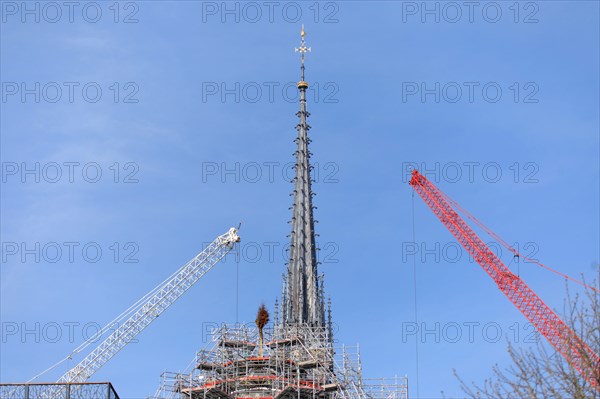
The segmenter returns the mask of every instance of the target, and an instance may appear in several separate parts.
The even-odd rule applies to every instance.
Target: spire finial
[[[296,47],[294,52],[299,52],[301,55],[301,80],[298,84],[298,88],[302,87],[307,88],[308,84],[304,80],[304,69],[305,53],[311,51],[311,47],[307,47],[305,40],[306,33],[304,29],[304,25],[302,24],[300,35],[301,35],[301,43],[300,47]]]
[[[304,54],[311,51],[311,47],[306,47],[305,39],[306,33],[304,29],[304,25],[302,25],[301,31],[300,36],[301,34],[301,43],[300,47],[296,47],[294,52],[300,52],[301,54],[302,61],[304,62]]]

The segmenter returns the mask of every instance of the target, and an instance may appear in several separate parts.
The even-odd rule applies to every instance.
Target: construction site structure
[[[257,328],[241,324],[230,325],[224,324],[212,331],[210,345],[197,353],[193,369],[182,373],[163,372],[162,383],[152,399],[295,399],[299,398],[382,399],[408,399],[408,381],[406,376],[372,380],[363,378],[359,346],[343,346],[336,348],[329,344],[323,345],[332,341],[327,328],[311,326],[305,324],[289,325],[277,324],[265,332],[267,339],[261,356]]]
[[[309,85],[305,77],[305,55],[312,49],[306,45],[306,34],[302,26],[300,46],[295,49],[300,55],[299,105],[296,143],[294,184],[291,225],[289,259],[284,276],[281,302],[275,300],[275,319],[272,327],[266,331],[267,341],[262,347],[258,328],[242,325],[223,325],[214,331],[212,344],[206,349],[199,352],[195,361],[195,368],[179,373],[164,372],[161,385],[154,396],[155,399],[333,399],[406,399],[408,395],[408,381],[406,377],[375,380],[363,379],[358,347],[334,347],[330,299],[326,309],[325,300],[324,277],[318,270],[312,184],[310,143],[306,94]]]

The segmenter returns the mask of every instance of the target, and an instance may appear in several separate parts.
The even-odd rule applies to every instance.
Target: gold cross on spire
[[[301,46],[296,48],[295,47],[295,52],[300,52],[302,55],[302,59],[304,62],[304,53],[312,51],[310,47],[306,47],[305,38],[306,34],[304,30],[304,25],[302,25],[301,32]]]
[[[300,89],[304,89],[308,88],[308,83],[304,80],[305,78],[304,72],[305,68],[304,64],[305,58],[305,53],[311,51],[311,48],[306,46],[305,39],[306,34],[304,30],[304,25],[302,25],[301,32],[301,43],[300,47],[295,48],[295,52],[300,52],[301,56],[301,79],[299,83],[298,81],[297,87]]]

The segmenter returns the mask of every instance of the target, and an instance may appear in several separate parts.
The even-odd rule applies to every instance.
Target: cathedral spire
[[[301,54],[301,79],[297,84],[300,101],[300,110],[296,113],[300,122],[295,126],[299,136],[294,140],[297,145],[293,196],[294,200],[292,208],[290,258],[288,265],[287,285],[282,302],[283,310],[282,324],[306,323],[315,326],[325,326],[323,291],[318,273],[316,251],[312,198],[313,197],[310,158],[308,131],[310,127],[307,122],[309,115],[306,105],[306,92],[309,85],[305,80],[305,55],[312,50],[306,46],[305,38],[306,34],[302,25],[300,46],[294,49]]]

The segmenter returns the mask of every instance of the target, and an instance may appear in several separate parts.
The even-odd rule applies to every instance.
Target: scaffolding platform
[[[218,371],[222,370],[222,366],[214,363],[206,362],[201,362],[196,365],[196,367],[197,369],[202,370],[209,371],[213,370]]]
[[[193,388],[180,388],[179,392],[187,396],[184,397],[201,397],[207,399],[233,399],[233,397],[229,395],[221,389],[217,388],[211,388],[195,387]]]
[[[319,361],[315,359],[308,359],[310,360],[306,360],[298,362],[298,367],[305,369],[308,369],[317,367],[319,365]]]
[[[240,340],[222,339],[224,340],[220,340],[219,345],[223,347],[230,348],[243,348],[251,350],[255,348],[257,346],[256,343]]]
[[[323,391],[326,392],[334,392],[340,389],[340,385],[337,383],[329,383],[331,384],[326,384],[322,386]]]
[[[266,344],[269,348],[273,348],[279,346],[288,346],[297,345],[299,342],[301,338],[297,336],[293,336],[295,337],[288,337],[268,342]]]

